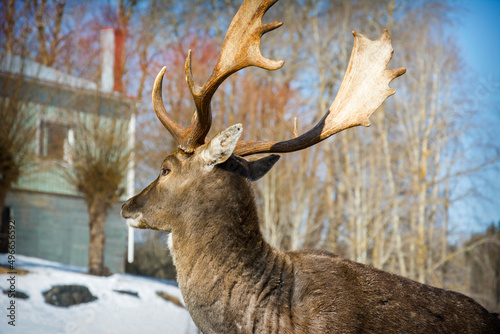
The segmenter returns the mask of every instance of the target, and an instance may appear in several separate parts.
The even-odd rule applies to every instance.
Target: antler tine
[[[184,143],[187,133],[186,128],[172,120],[168,114],[164,106],[162,95],[162,81],[166,70],[166,66],[162,68],[162,69],[157,76],[154,83],[152,95],[152,101],[153,107],[157,116],[166,129],[167,129],[175,140],[179,143]]]
[[[187,130],[189,134],[185,142],[180,146],[184,151],[191,152],[198,146],[203,144],[211,125],[211,100],[218,87],[227,77],[241,69],[250,66],[255,66],[270,70],[280,69],[285,64],[283,60],[271,60],[262,56],[260,50],[260,39],[264,34],[281,26],[283,22],[274,22],[263,25],[261,21],[263,16],[267,11],[277,0],[267,0],[263,1],[253,0],[245,0],[236,14],[231,23],[223,43],[220,55],[212,74],[205,84],[201,87],[194,83],[191,68],[191,51],[188,52],[185,68],[187,82],[195,103],[197,115],[196,119]]]
[[[403,68],[388,70],[386,68],[392,56],[393,51],[390,37],[386,29],[378,40],[372,41],[360,34],[353,32],[354,38],[354,46],[346,73],[338,93],[329,110],[320,121],[310,130],[298,137],[284,141],[240,141],[233,153],[242,156],[260,153],[283,153],[297,151],[314,145],[336,133],[351,127],[360,125],[370,126],[369,117],[387,98],[395,93],[395,89],[389,88],[389,83],[395,78],[405,73],[407,69]]]

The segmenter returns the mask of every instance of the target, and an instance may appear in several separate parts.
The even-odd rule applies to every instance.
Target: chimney
[[[124,36],[120,29],[106,28],[100,31],[101,59],[101,91],[110,93],[114,91],[123,92],[122,73],[124,46]]]

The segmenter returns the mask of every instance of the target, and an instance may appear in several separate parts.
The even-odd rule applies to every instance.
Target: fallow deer
[[[282,252],[269,245],[261,234],[256,204],[250,182],[258,179],[271,169],[280,157],[274,154],[252,161],[242,157],[263,153],[285,153],[307,148],[342,130],[359,125],[369,126],[369,117],[395,90],[387,86],[393,79],[405,73],[405,69],[386,70],[393,52],[389,33],[384,30],[381,37],[374,41],[354,32],[354,45],[348,68],[338,93],[329,110],[316,126],[301,136],[282,142],[252,141],[239,141],[243,125],[234,125],[208,140],[207,135],[211,126],[211,100],[219,85],[230,75],[247,66],[255,66],[270,70],[280,69],[285,62],[264,58],[260,52],[260,40],[262,35],[281,26],[282,22],[262,24],[262,16],[277,0],[245,0],[230,25],[213,73],[202,87],[195,85],[191,70],[191,51],[187,57],[185,67],[187,83],[194,99],[196,113],[190,126],[186,127],[174,121],[167,113],[162,100],[162,83],[165,67],[159,72],[153,87],[153,107],[159,119],[179,145],[178,150],[164,159],[158,177],[139,194],[131,198],[123,205],[122,215],[133,228],[169,231],[169,245],[178,274],[178,282],[187,308],[196,324],[205,334],[214,333],[500,333],[500,322],[497,316],[462,294],[429,286],[318,250]]]

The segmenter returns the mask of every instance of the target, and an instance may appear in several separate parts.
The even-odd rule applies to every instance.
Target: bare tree
[[[37,59],[43,65],[51,67],[53,66],[60,52],[61,43],[65,37],[62,33],[61,28],[65,8],[66,4],[65,0],[55,0],[49,6],[46,0],[34,1],[30,2],[33,9],[36,26],[38,46]]]
[[[27,97],[23,86],[26,82],[22,75],[12,74],[2,74],[0,77],[0,83],[4,89],[4,95],[0,99],[0,130],[2,134],[0,137],[0,212],[3,212],[6,196],[13,186],[18,180],[27,167],[34,163],[35,150],[32,139],[36,136],[36,123],[32,113],[28,105]],[[4,64],[9,60],[3,56],[1,60]]]
[[[479,300],[481,300],[483,305],[496,312],[500,311],[500,224],[496,223],[489,226],[484,234],[479,234],[473,235],[465,245],[468,251],[464,253],[465,261],[468,271],[470,286],[470,294]]]
[[[12,187],[27,170],[27,166],[33,166],[35,161],[35,148],[32,140],[36,133],[36,123],[33,116],[34,112],[29,108],[29,98],[31,94],[26,88],[27,80],[24,76],[25,64],[21,57],[16,59],[15,55],[25,55],[27,50],[26,42],[28,38],[29,28],[25,11],[28,5],[24,3],[24,7],[14,1],[1,1],[0,6],[0,27],[3,36],[0,40],[0,64],[1,68],[0,81],[2,88],[2,93],[0,97],[0,116],[2,120],[0,127],[2,135],[0,139],[0,213],[3,213],[6,197]],[[0,232],[3,228],[0,224]]]
[[[99,115],[98,110],[93,113],[80,115],[74,121],[74,142],[71,146],[70,153],[72,168],[66,170],[66,178],[72,184],[83,194],[88,208],[90,237],[89,252],[89,273],[95,275],[101,275],[105,274],[104,267],[105,220],[109,208],[125,194],[126,187],[125,182],[132,150],[129,144],[129,119],[130,113],[116,113],[112,115]]]

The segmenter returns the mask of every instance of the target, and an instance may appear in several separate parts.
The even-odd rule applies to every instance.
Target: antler
[[[205,84],[201,87],[194,83],[191,68],[191,51],[188,52],[185,67],[187,82],[196,106],[196,114],[190,127],[186,128],[172,120],[165,110],[161,95],[161,84],[165,70],[164,67],[155,80],[153,92],[153,105],[157,116],[178,143],[180,148],[186,152],[193,152],[195,148],[203,144],[211,125],[211,100],[218,87],[229,76],[239,70],[249,66],[255,66],[270,70],[280,69],[285,64],[283,60],[278,61],[267,59],[260,54],[260,39],[264,34],[281,26],[283,22],[274,22],[263,25],[261,19],[267,11],[277,0],[258,1],[252,0],[245,0],[231,23],[223,43],[220,55],[212,74]]]
[[[407,69],[403,68],[392,70],[385,70],[392,56],[393,50],[388,32],[385,29],[379,39],[372,41],[360,34],[353,32],[355,38],[352,53],[346,73],[337,95],[328,111],[320,121],[310,130],[300,136],[289,140],[277,142],[273,141],[239,141],[234,153],[235,155],[244,156],[260,153],[281,153],[297,151],[314,145],[338,132],[357,125],[370,126],[369,117],[384,101],[388,97],[395,93],[395,89],[391,89],[388,85],[395,78],[405,73]]]

